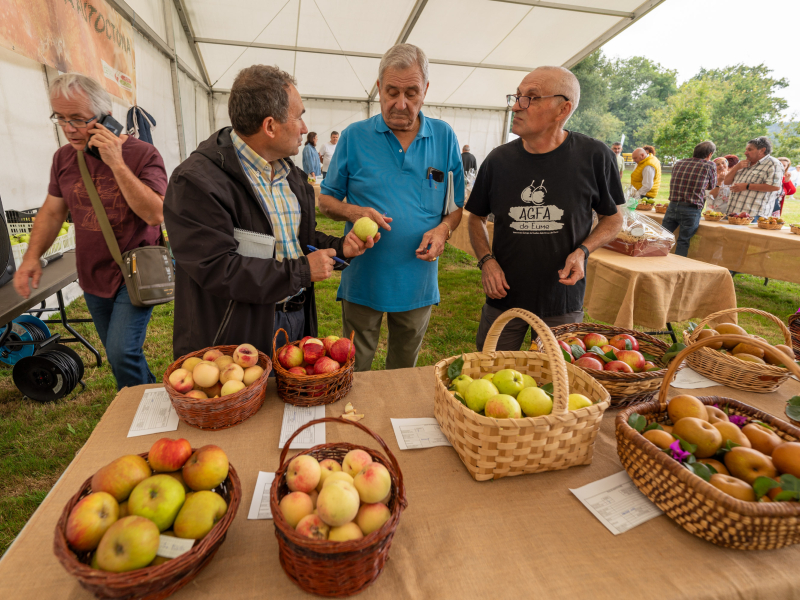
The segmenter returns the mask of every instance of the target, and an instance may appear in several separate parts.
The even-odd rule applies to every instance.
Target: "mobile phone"
[[[124,127],[110,115],[106,115],[97,120],[97,122],[107,128],[115,135],[119,137],[123,131]],[[84,153],[88,154],[101,161],[102,159],[96,147],[91,147],[87,144],[84,149]]]
[[[444,174],[442,171],[432,167],[429,167],[426,174],[426,179],[432,178],[433,181],[439,183],[444,183]]]

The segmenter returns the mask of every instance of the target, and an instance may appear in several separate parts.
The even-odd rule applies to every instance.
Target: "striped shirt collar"
[[[232,128],[231,133],[231,139],[234,146],[241,159],[245,161],[255,170],[262,173],[267,180],[272,180],[272,175],[273,165],[267,161],[246,144],[246,143]],[[290,170],[288,164],[285,159],[278,159],[275,163],[275,180],[287,177]]]

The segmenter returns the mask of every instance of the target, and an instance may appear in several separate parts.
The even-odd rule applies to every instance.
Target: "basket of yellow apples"
[[[241,486],[236,471],[221,448],[211,445],[194,450],[188,440],[163,438],[154,443],[149,452],[120,457],[99,470],[85,482],[64,508],[55,530],[54,553],[67,572],[78,579],[79,584],[99,598],[130,598],[158,600],[168,597],[191,581],[212,559],[223,542],[237,512],[241,497]]]
[[[560,347],[548,326],[532,313],[519,309],[511,309],[502,314],[495,322],[488,333],[483,351],[454,356],[438,362],[435,366],[434,414],[443,431],[473,478],[478,481],[562,469],[591,463],[594,444],[604,412],[610,406],[610,395],[602,385],[584,370],[566,363]],[[494,351],[505,324],[518,317],[529,323],[542,341],[543,352],[519,351]]]
[[[771,347],[767,343],[740,335],[720,335],[699,340],[684,350],[672,361],[662,384],[657,401],[632,406],[620,412],[616,419],[617,448],[620,461],[637,487],[675,522],[694,535],[720,546],[745,550],[777,549],[800,542],[800,428],[737,400],[721,397],[676,396],[667,401],[669,386],[678,365],[691,354],[718,341],[754,344],[766,350]],[[800,368],[786,355],[785,362],[794,376],[800,376]]]

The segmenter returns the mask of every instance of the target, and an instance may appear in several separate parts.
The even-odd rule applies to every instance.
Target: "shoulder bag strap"
[[[89,196],[104,238],[112,256],[120,268],[124,272],[123,264],[119,246],[110,223],[95,186],[88,171],[83,151],[77,151],[78,161],[83,181]]]

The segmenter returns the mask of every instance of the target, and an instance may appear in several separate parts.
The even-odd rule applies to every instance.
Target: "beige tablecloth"
[[[399,460],[407,485],[409,508],[402,516],[383,575],[358,598],[471,599],[670,599],[797,599],[800,588],[800,545],[775,551],[747,552],[719,548],[689,534],[664,515],[614,537],[569,491],[621,471],[614,436],[614,411],[607,411],[596,445],[593,464],[563,471],[522,476],[481,483],[473,481],[451,447],[399,452],[389,418],[433,417],[433,367],[356,374],[353,390],[346,399],[325,409],[329,416],[340,415],[347,400],[368,416],[362,422],[382,436]],[[273,382],[261,412],[242,425],[219,432],[203,432],[181,424],[177,432],[134,438],[125,438],[145,386],[121,391],[87,442],[0,563],[0,597],[17,600],[87,599],[91,596],[66,574],[52,553],[54,526],[65,502],[88,476],[117,456],[145,451],[159,437],[186,437],[195,447],[214,442],[225,449],[241,477],[243,500],[227,538],[212,563],[174,599],[310,598],[287,579],[279,564],[273,522],[247,519],[258,471],[274,471],[278,466],[278,443],[283,404],[276,396]],[[784,399],[800,392],[800,385],[792,379],[776,394],[756,395],[719,388],[695,391],[696,395],[729,395],[783,417]],[[327,441],[367,442],[365,435],[349,426],[327,423]]]
[[[756,225],[742,226],[729,225],[726,221],[714,222],[706,221],[701,218],[699,227],[691,242],[688,257],[710,264],[718,265],[730,270],[767,278],[796,283],[800,283],[800,235],[792,234],[788,227],[780,230],[771,230],[759,229]],[[653,212],[644,213],[659,223],[663,222],[664,215]]]

